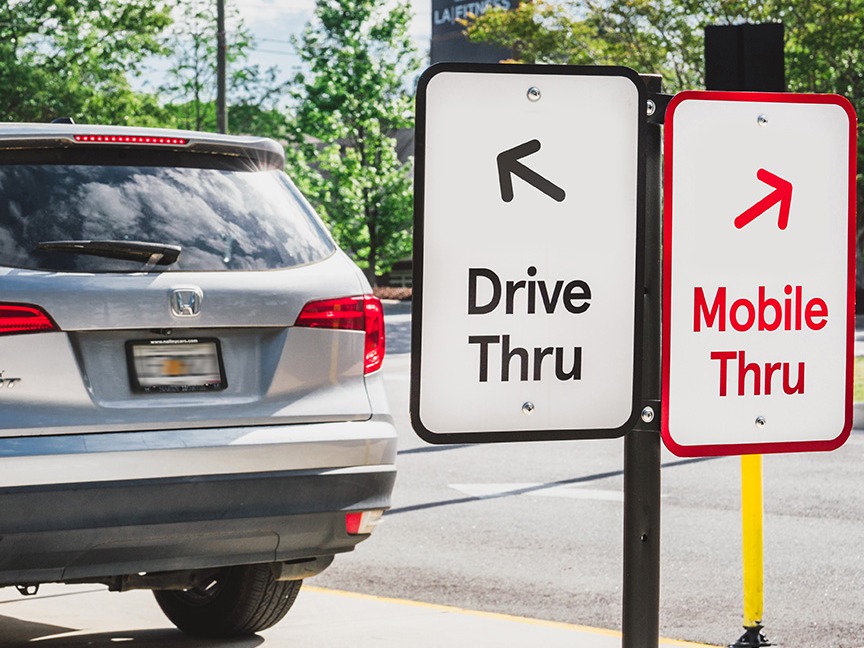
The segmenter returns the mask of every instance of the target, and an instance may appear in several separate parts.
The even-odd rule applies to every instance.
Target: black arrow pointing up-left
[[[512,179],[512,175],[516,175],[558,202],[562,202],[566,196],[565,191],[544,177],[525,166],[519,160],[540,150],[542,144],[535,139],[500,153],[497,157],[497,162],[501,197],[504,202],[511,202],[514,197]]]

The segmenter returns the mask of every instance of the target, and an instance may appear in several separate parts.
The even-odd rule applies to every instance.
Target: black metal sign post
[[[660,471],[661,321],[662,256],[661,245],[661,127],[665,106],[658,96],[661,90],[662,77],[643,75],[649,98],[649,120],[646,142],[646,191],[644,299],[642,384],[643,408],[639,423],[624,439],[624,511],[622,648],[657,648],[659,632],[660,526]]]

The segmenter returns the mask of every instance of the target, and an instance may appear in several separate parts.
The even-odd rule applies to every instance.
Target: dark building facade
[[[430,55],[431,63],[448,62],[478,62],[495,63],[511,57],[511,53],[507,49],[480,43],[471,43],[463,34],[465,27],[460,21],[466,20],[471,15],[480,15],[491,7],[500,7],[507,10],[516,8],[520,0],[432,0],[432,33]]]

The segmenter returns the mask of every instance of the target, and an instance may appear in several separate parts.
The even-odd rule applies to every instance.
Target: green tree
[[[509,48],[514,52],[514,62],[583,65],[627,65],[639,71],[662,74],[666,85],[674,89],[693,87],[700,82],[702,75],[702,41],[697,29],[701,3],[694,0],[585,0],[578,1],[526,0],[513,12],[495,7],[467,22],[466,31],[471,40],[490,43]]]
[[[162,0],[24,0],[20,2],[7,2],[0,6],[0,83],[5,90],[0,95],[0,119],[8,121],[48,121],[59,116],[70,116],[84,122],[139,123],[157,120],[161,109],[154,98],[132,90],[127,73],[138,68],[145,58],[162,51],[157,35],[170,23],[169,9]]]
[[[511,10],[491,6],[482,17],[466,22],[468,37],[474,41],[492,43],[510,49],[514,57],[507,62],[586,65],[595,64],[604,56],[597,48],[605,48],[605,43],[597,40],[593,29],[583,19],[568,11],[563,11],[559,5],[543,0],[523,3]]]
[[[396,148],[397,132],[413,126],[412,94],[406,80],[419,69],[420,62],[408,30],[411,13],[407,0],[385,3],[375,0],[317,0],[314,17],[294,44],[306,69],[295,77],[296,117],[289,154],[295,175],[333,231],[341,246],[354,256],[374,285],[376,275],[387,271],[392,263],[411,252],[412,192],[409,161],[400,160]]]
[[[169,97],[166,109],[174,126],[196,130],[216,131],[217,44],[215,0],[180,0],[180,17],[170,29],[165,44],[171,55],[165,81],[159,89],[163,96]],[[240,16],[236,5],[226,2],[226,59],[228,70],[226,82],[229,107],[228,127],[230,132],[285,137],[287,121],[278,106],[287,93],[287,82],[278,82],[275,69],[260,70],[260,66],[247,64],[250,54],[255,45],[254,38]]]

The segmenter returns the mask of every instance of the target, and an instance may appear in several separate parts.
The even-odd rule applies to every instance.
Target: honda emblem
[[[172,314],[177,317],[194,317],[200,314],[203,297],[203,292],[197,288],[186,288],[182,289],[176,289],[171,292],[170,299],[170,306]]]

